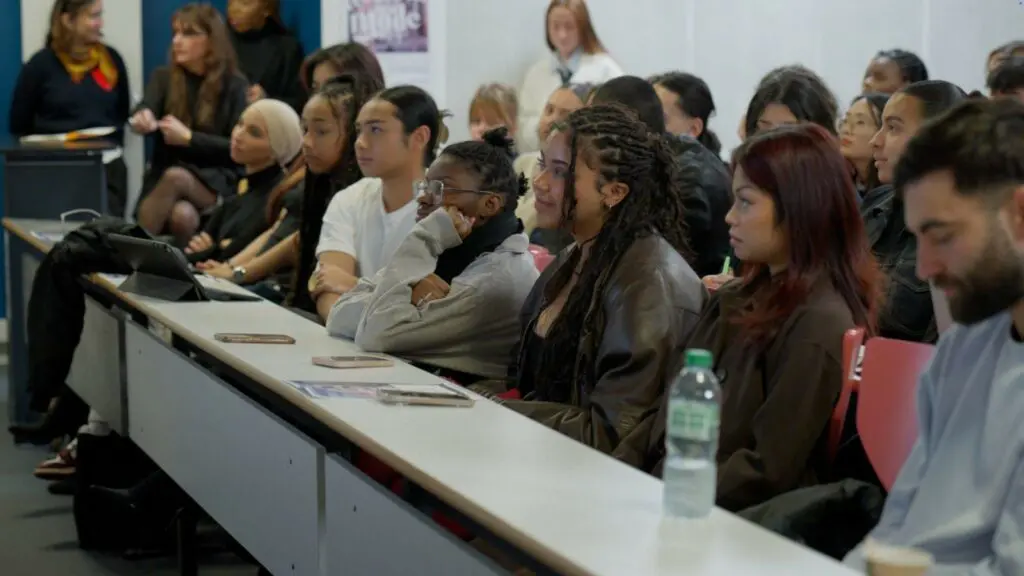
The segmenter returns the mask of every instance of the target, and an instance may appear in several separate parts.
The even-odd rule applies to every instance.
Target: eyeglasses
[[[456,193],[466,193],[478,195],[490,195],[494,192],[457,188],[446,186],[442,181],[434,180],[422,180],[414,183],[413,188],[417,198],[424,197],[428,198],[431,203],[437,205],[442,203],[445,194]]]

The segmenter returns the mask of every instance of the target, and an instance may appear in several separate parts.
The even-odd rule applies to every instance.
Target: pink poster
[[[376,53],[428,53],[427,0],[350,0],[349,4],[348,21],[350,40],[367,45]]]

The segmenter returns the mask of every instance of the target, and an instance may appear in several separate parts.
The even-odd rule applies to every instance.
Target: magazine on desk
[[[441,384],[400,384],[324,381],[295,380],[283,382],[312,399],[333,399],[342,398],[375,399],[383,403],[393,405],[417,405],[471,407],[474,403],[474,399],[456,386]]]

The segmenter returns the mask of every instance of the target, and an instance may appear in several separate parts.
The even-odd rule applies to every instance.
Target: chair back
[[[829,426],[828,447],[829,462],[834,461],[841,441],[852,396],[857,391],[859,380],[858,361],[861,356],[861,350],[865,335],[865,329],[859,327],[848,330],[843,336],[842,356],[843,380],[840,396],[835,406]]]
[[[918,377],[934,353],[934,345],[879,338],[871,338],[866,344],[858,393],[858,401],[856,419],[857,427],[866,455],[881,482],[887,490],[891,488],[917,437],[918,429],[916,399]]]
[[[533,255],[534,261],[538,271],[543,272],[546,267],[556,258],[545,248],[539,245],[531,244],[529,248],[530,253]]]

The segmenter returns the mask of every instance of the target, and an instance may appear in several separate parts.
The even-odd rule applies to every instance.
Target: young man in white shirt
[[[437,147],[447,137],[442,115],[432,97],[420,88],[409,86],[397,86],[381,92],[360,109],[355,128],[359,133],[355,146],[358,164],[365,178],[334,196],[325,212],[320,239],[317,249],[318,269],[310,280],[310,287],[320,318],[324,320],[339,297],[353,288],[361,277],[371,277],[389,262],[396,249],[415,224],[417,206],[412,185],[424,177],[425,167],[433,161]]]
[[[917,394],[919,436],[887,498],[881,519],[868,538],[884,545],[921,549],[935,557],[929,575],[1010,576],[1024,574],[1024,309],[1024,106],[1013,99],[965,101],[925,126],[910,140],[895,169],[895,185],[904,195],[906,227],[917,237],[917,275],[934,283],[946,295],[955,325],[942,335],[932,360],[919,379]],[[856,548],[846,559],[846,564],[863,569],[867,545]]]

